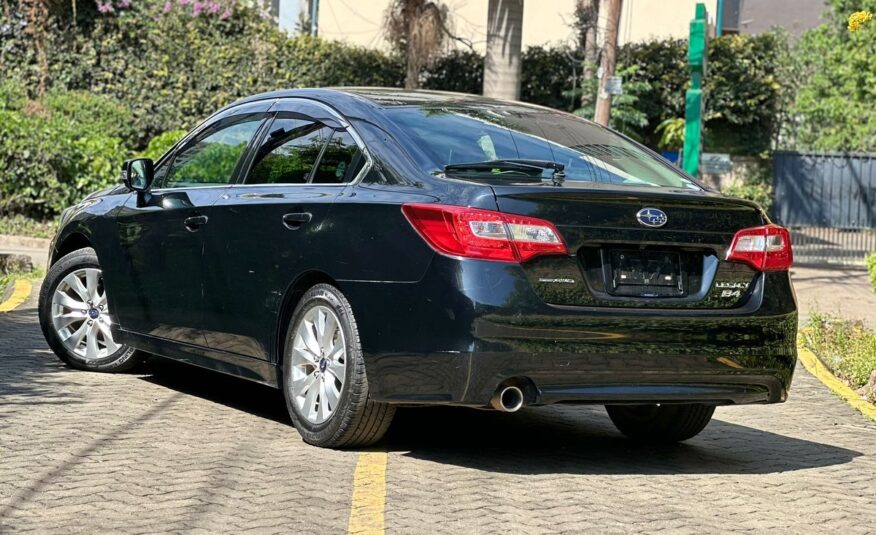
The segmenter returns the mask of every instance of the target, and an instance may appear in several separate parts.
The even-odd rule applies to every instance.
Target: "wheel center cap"
[[[326,370],[328,363],[326,359],[325,358],[321,358],[319,362],[319,368],[320,372],[324,372]]]
[[[96,308],[91,307],[88,311],[88,316],[92,319],[96,319],[100,316],[100,311]]]

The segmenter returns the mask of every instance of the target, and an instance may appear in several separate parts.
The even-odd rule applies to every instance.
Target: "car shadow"
[[[152,356],[133,372],[142,375],[142,380],[186,394],[195,396],[267,419],[292,425],[288,415],[283,397],[279,390],[245,380],[163,358]]]
[[[424,408],[399,411],[385,442],[389,450],[402,452],[407,457],[495,472],[518,474],[568,473],[577,474],[769,474],[844,464],[863,454],[849,449],[792,437],[720,420],[721,408],[702,434],[682,444],[648,444],[627,439],[615,430],[602,406],[582,405],[557,405],[525,409],[513,414],[451,408]]]
[[[716,417],[700,435],[685,443],[664,445],[639,443],[625,438],[616,431],[601,406],[557,405],[546,407],[527,408],[513,414],[454,407],[400,408],[387,435],[377,447],[410,458],[492,472],[528,475],[533,474],[769,474],[844,464],[863,454],[852,450],[722,421],[719,407]],[[150,358],[140,371],[142,379],[188,395],[192,395],[264,418],[291,425],[281,393],[274,389],[232,377],[160,358]]]

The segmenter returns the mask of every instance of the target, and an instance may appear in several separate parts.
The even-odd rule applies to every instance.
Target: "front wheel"
[[[287,408],[296,428],[307,443],[323,447],[364,447],[377,442],[387,431],[395,412],[394,406],[374,401],[370,397],[357,326],[349,303],[337,288],[326,284],[318,284],[306,292],[296,308],[285,339],[282,377]]]
[[[102,271],[94,249],[84,248],[73,252],[63,257],[50,268],[42,285],[39,298],[39,320],[44,335],[50,347],[63,362],[76,369],[109,372],[122,372],[132,368],[142,360],[134,349],[116,342],[111,332],[112,318],[103,281]]]
[[[715,406],[698,404],[671,404],[667,405],[607,405],[606,409],[610,418],[619,431],[630,438],[654,442],[680,442],[693,437],[702,431],[709,422],[715,410]]]

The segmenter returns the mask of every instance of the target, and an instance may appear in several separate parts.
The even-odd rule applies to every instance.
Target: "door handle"
[[[184,225],[190,232],[194,232],[200,229],[201,226],[207,224],[208,220],[207,216],[201,215],[188,217],[184,221]]]
[[[307,212],[303,212],[301,213],[289,213],[282,216],[283,223],[289,230],[297,230],[312,219],[312,214]]]

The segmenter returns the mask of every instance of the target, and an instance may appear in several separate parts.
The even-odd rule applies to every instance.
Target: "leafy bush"
[[[830,0],[834,9],[828,23],[806,32],[800,40],[796,57],[797,81],[801,84],[791,113],[795,120],[790,123],[788,135],[800,149],[840,151],[876,151],[876,110],[873,106],[876,94],[873,74],[876,70],[876,28],[871,24],[866,25],[858,32],[848,32],[847,18],[850,13],[860,10],[876,10],[875,0]]]
[[[183,130],[171,130],[156,136],[150,140],[145,150],[141,153],[141,157],[148,158],[156,161],[175,145],[181,139],[185,136],[187,132]]]
[[[722,189],[722,193],[729,196],[750,200],[755,202],[762,207],[765,211],[769,212],[773,204],[772,171],[772,163],[769,158],[762,157],[757,162],[749,176],[744,176],[742,182],[733,184],[728,187]]]
[[[111,123],[113,104],[82,93],[55,93],[44,102],[25,101],[18,97],[22,93],[11,88],[7,82],[2,93],[6,100],[0,101],[0,177],[0,214],[16,213],[39,219],[49,218],[87,194],[111,184],[118,175],[118,166],[128,153],[120,138],[113,135],[120,127]],[[109,113],[100,117],[83,112],[81,117],[71,110],[84,109],[92,105]]]
[[[876,292],[876,252],[873,252],[868,255],[866,260],[868,269],[871,286],[873,287],[874,292]]]
[[[473,94],[481,94],[483,89],[484,56],[474,51],[455,50],[439,58],[424,70],[423,76],[422,87],[426,89],[431,89],[451,91]]]
[[[747,183],[743,184],[734,184],[727,187],[722,190],[723,194],[733,197],[745,199],[755,202],[768,212],[771,208],[773,203],[773,191],[770,184],[760,183]]]
[[[580,97],[576,98],[568,93],[573,86],[581,83],[574,80],[576,76],[580,77],[582,69],[578,60],[574,59],[574,55],[570,49],[561,46],[553,48],[537,46],[530,46],[523,51],[521,59],[521,100],[557,109],[572,111],[578,107]]]
[[[876,332],[867,328],[859,321],[841,320],[817,313],[811,313],[808,327],[804,333],[807,345],[815,352],[826,366],[853,388],[858,388],[860,393],[871,402],[876,403],[876,384],[869,384],[876,371]]]
[[[708,74],[705,79],[705,146],[708,151],[738,154],[757,154],[769,149],[779,129],[778,119],[783,96],[783,88],[779,83],[783,66],[782,59],[787,55],[788,43],[781,33],[767,32],[759,35],[727,35],[709,40]],[[668,39],[626,44],[619,49],[618,60],[620,64],[639,67],[624,79],[625,87],[631,82],[643,81],[648,83],[637,97],[636,108],[648,118],[645,124],[637,129],[638,136],[649,146],[656,147],[661,137],[656,128],[665,120],[684,116],[684,100],[689,78],[686,62],[687,44],[685,40]]]

